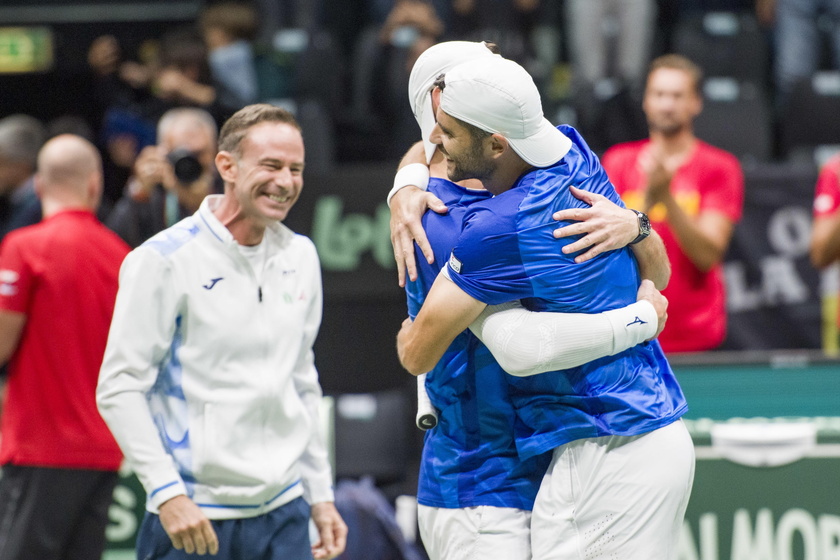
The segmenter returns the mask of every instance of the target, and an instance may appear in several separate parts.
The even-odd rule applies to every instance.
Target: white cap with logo
[[[410,73],[408,90],[410,103],[415,117],[421,129],[427,159],[429,163],[436,146],[428,140],[436,122],[431,100],[430,92],[436,79],[461,63],[484,58],[502,58],[491,52],[483,42],[455,41],[449,41],[434,45],[426,50],[419,56]]]
[[[441,95],[440,107],[448,115],[489,132],[501,134],[508,140],[512,148],[524,161],[536,167],[547,167],[561,160],[571,147],[571,140],[544,118],[540,94],[530,74],[517,63],[500,57],[489,57],[460,64],[445,74],[445,87]]]

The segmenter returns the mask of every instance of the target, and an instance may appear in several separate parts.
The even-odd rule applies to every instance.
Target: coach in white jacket
[[[301,194],[304,150],[300,128],[290,113],[267,104],[247,106],[228,119],[220,133],[216,164],[225,184],[225,194],[206,197],[197,213],[153,237],[128,255],[120,272],[120,287],[97,391],[98,407],[148,494],[147,513],[138,536],[138,558],[184,558],[186,553],[215,554],[231,560],[248,557],[279,559],[333,558],[344,550],[347,529],[333,504],[332,478],[324,445],[319,438],[317,406],[322,396],[311,350],[320,324],[322,305],[320,267],[313,243],[280,223]],[[320,542],[310,546],[308,528],[310,515],[320,532]]]

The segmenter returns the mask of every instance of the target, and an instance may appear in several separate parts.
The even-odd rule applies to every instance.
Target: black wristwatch
[[[634,209],[630,209],[636,214],[638,218],[639,228],[639,234],[634,240],[630,242],[630,245],[635,244],[641,241],[649,236],[651,231],[651,227],[650,222],[647,215],[640,211]]]

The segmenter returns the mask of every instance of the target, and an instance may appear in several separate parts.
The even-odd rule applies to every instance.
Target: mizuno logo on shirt
[[[640,319],[639,317],[635,317],[635,320],[627,324],[626,327],[628,327],[635,324],[647,324],[647,322]]]
[[[449,265],[452,270],[457,273],[461,272],[462,263],[454,255],[452,252],[449,259]]]
[[[219,281],[223,280],[223,277],[217,277],[219,278],[214,278],[210,280],[210,283],[202,286],[204,288],[208,290],[211,290]]]

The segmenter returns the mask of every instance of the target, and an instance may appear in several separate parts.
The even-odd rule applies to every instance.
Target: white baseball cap
[[[460,64],[445,74],[445,86],[441,94],[440,107],[448,115],[489,132],[501,134],[508,140],[513,150],[526,162],[536,167],[547,167],[561,160],[571,147],[571,140],[544,118],[539,91],[529,73],[517,63],[500,57],[489,57]]]
[[[501,57],[492,53],[483,42],[455,41],[448,41],[431,46],[420,55],[414,65],[410,74],[408,92],[413,113],[420,127],[426,155],[428,163],[437,147],[428,140],[436,122],[431,100],[430,92],[436,79],[459,64],[480,58]]]

